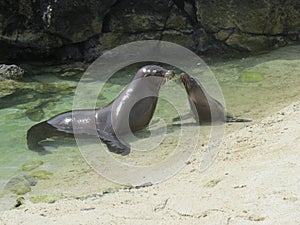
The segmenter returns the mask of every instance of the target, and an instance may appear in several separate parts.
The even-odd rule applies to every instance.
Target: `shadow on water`
[[[14,93],[8,96],[6,96],[2,98],[1,99],[0,109],[10,108],[15,107],[19,107],[17,106],[30,103],[38,101],[37,100],[37,98],[40,102],[41,103],[37,106],[39,107],[45,107],[48,103],[53,101],[53,99],[48,98],[53,97],[58,100],[56,94],[54,93],[44,93],[44,94],[30,90],[24,90],[20,89],[22,90],[18,90]]]
[[[47,107],[48,103],[60,101],[63,97],[70,96],[74,95],[74,89],[76,86],[76,82],[74,86],[74,81],[69,82],[64,80],[61,84],[57,83],[47,83],[47,79],[44,83],[34,79],[27,78],[22,80],[17,81],[14,89],[13,89],[11,94],[7,95],[1,97],[1,92],[0,95],[1,99],[0,109],[10,108],[14,108],[14,107],[22,109],[23,108],[27,108],[38,107],[42,108]],[[54,79],[59,82],[63,80],[58,79]]]

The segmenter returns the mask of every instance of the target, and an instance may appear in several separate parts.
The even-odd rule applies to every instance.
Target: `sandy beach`
[[[199,152],[194,153],[183,170],[169,180],[149,187],[124,189],[118,191],[114,193],[102,194],[98,193],[80,198],[72,198],[59,200],[52,203],[42,203],[34,204],[26,201],[25,207],[2,212],[0,218],[0,224],[6,225],[25,224],[31,225],[42,224],[72,225],[77,224],[183,224],[228,224],[232,225],[239,224],[285,224],[294,225],[299,224],[300,198],[300,102],[296,101],[283,109],[261,120],[248,124],[241,128],[235,129],[228,125],[227,126],[222,149],[213,165],[203,172],[199,172]]]

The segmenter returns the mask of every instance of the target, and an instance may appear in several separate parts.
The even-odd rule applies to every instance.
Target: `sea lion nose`
[[[185,79],[189,77],[188,76],[186,73],[181,73],[180,76],[181,79]]]
[[[186,79],[187,81],[188,75],[185,73],[181,73],[180,75],[180,79],[185,85]]]
[[[165,78],[170,79],[174,77],[175,75],[174,71],[170,70],[167,70],[165,74]]]

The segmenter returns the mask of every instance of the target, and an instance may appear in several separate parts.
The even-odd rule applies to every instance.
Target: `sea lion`
[[[181,73],[180,78],[185,88],[188,95],[188,99],[193,116],[197,123],[202,124],[218,124],[226,122],[251,122],[251,120],[235,118],[229,114],[225,112],[225,110],[222,104],[207,93],[202,85],[196,80],[192,77],[185,73]]]
[[[38,143],[48,138],[57,136],[60,137],[89,136],[93,136],[97,135],[107,146],[110,151],[118,154],[125,155],[129,154],[130,150],[129,144],[122,140],[119,136],[129,132],[133,132],[147,127],[151,120],[157,104],[159,90],[166,80],[175,76],[173,71],[167,70],[162,67],[155,65],[148,65],[139,69],[129,85],[110,103],[103,108],[87,110],[75,110],[62,113],[53,117],[48,120],[35,125],[30,128],[27,133],[27,145],[30,150],[38,151],[45,150],[43,146]],[[128,123],[129,128],[125,127]],[[97,132],[95,135],[95,126]]]

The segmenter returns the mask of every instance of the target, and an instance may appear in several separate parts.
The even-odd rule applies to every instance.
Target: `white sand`
[[[26,203],[25,208],[1,212],[0,225],[33,224],[59,224],[63,225],[92,224],[204,224],[212,225],[217,224],[239,224],[243,225],[252,224],[284,224],[295,225],[300,224],[300,103],[299,100],[269,117],[248,126],[227,134],[224,141],[224,148],[212,166],[205,172],[198,172],[198,152],[193,155],[189,163],[182,171],[172,178],[162,183],[152,186],[139,189],[123,190],[102,196],[88,198],[84,200],[70,199],[60,200],[52,204],[41,203],[35,204]]]

